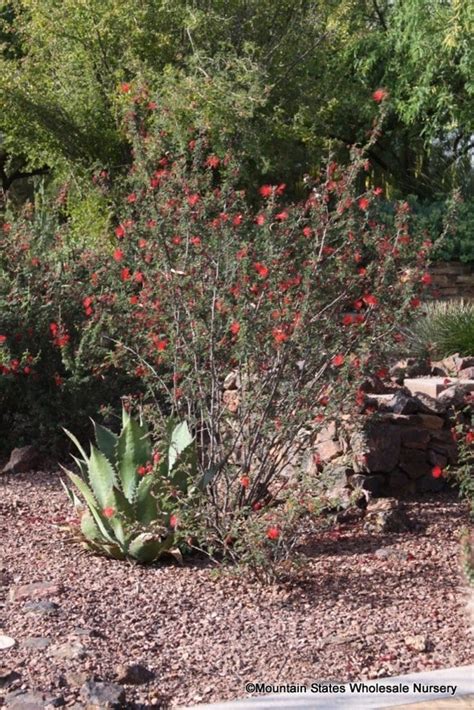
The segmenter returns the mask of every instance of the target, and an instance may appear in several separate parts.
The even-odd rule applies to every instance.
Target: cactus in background
[[[75,488],[63,484],[75,508],[81,511],[80,531],[82,540],[89,549],[117,559],[132,558],[143,563],[152,563],[166,552],[171,552],[174,540],[173,511],[179,496],[187,492],[188,482],[195,472],[196,460],[193,439],[186,422],[168,421],[164,438],[159,450],[153,454],[148,430],[145,424],[134,421],[124,409],[122,415],[122,429],[119,436],[93,421],[97,446],[91,444],[89,457],[74,435],[64,430],[78,448],[81,457],[72,456],[79,468],[79,475],[63,468]]]

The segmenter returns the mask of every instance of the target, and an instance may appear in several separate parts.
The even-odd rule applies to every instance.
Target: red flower
[[[147,108],[150,110],[156,110],[158,106],[156,102],[152,101],[149,101],[147,105]]]
[[[153,455],[153,463],[156,465],[160,463],[161,459],[161,455],[159,452],[155,452]]]
[[[7,339],[7,336],[5,335],[0,335],[0,345],[4,343]]]
[[[255,223],[259,226],[263,226],[266,220],[265,215],[261,214],[258,214],[255,219]]]
[[[372,95],[373,100],[377,103],[381,103],[382,101],[388,97],[388,93],[385,89],[381,88],[380,88],[376,90],[375,90]]]
[[[143,273],[138,271],[134,274],[134,278],[135,282],[139,283],[143,283],[144,282],[144,278]]]
[[[105,507],[102,512],[105,517],[109,518],[113,517],[115,513],[115,509],[112,507]]]
[[[354,316],[349,314],[345,314],[347,315],[344,315],[342,320],[342,324],[346,326],[351,325],[354,321]]]
[[[206,162],[206,166],[207,166],[214,169],[218,167],[220,163],[220,158],[214,155],[212,155],[207,158]]]
[[[128,281],[131,277],[131,273],[129,268],[127,267],[126,267],[121,270],[121,278],[123,282]]]
[[[267,278],[269,273],[269,269],[266,266],[259,262],[254,263],[254,265],[256,271],[261,278],[265,279]]]
[[[240,329],[240,325],[238,322],[234,321],[230,326],[230,330],[233,335],[237,335],[239,333]]]
[[[233,226],[237,227],[238,226],[242,223],[243,219],[243,215],[242,214],[238,214],[234,216],[232,222]]]
[[[113,254],[114,261],[118,262],[122,261],[124,256],[124,252],[119,248],[116,248]]]
[[[172,528],[176,528],[178,524],[178,519],[176,515],[174,514],[173,513],[170,517],[169,522],[170,527]]]
[[[278,186],[275,191],[277,195],[281,196],[284,192],[286,188],[286,184],[284,183],[283,183],[279,185]]]
[[[117,237],[118,238],[123,238],[125,234],[125,227],[121,224],[115,228],[115,234]]]
[[[364,211],[368,209],[370,203],[368,199],[368,198],[363,197],[359,199],[358,204],[359,208]]]
[[[441,467],[439,466],[434,466],[431,472],[433,477],[435,478],[439,478],[442,477],[443,473],[443,471]]]
[[[121,93],[129,93],[131,89],[131,84],[126,82],[122,82],[120,85],[120,89]]]
[[[276,540],[279,538],[280,534],[278,527],[274,526],[271,526],[267,529],[266,536],[269,540]]]
[[[198,246],[201,245],[201,240],[199,236],[195,236],[191,237],[190,241],[194,246]]]
[[[275,328],[273,329],[272,330],[272,334],[274,339],[276,343],[280,343],[284,342],[289,339],[287,338],[289,337],[287,333],[285,333],[283,329],[279,328]]]
[[[50,331],[53,337],[57,335],[59,328],[58,324],[54,322],[51,322],[49,326]]]
[[[85,296],[82,302],[85,309],[89,308],[92,305],[93,301],[93,297],[89,296]]]
[[[465,439],[467,444],[470,444],[474,443],[474,431],[470,430],[466,435],[466,439]]]
[[[196,193],[195,194],[189,195],[187,199],[189,206],[192,207],[196,206],[200,199],[200,195]]]
[[[137,197],[135,193],[132,193],[127,196],[127,201],[130,205],[131,204],[137,201]]]
[[[425,273],[421,278],[421,282],[425,285],[430,285],[432,282],[432,277],[429,273]]]
[[[337,354],[332,358],[331,362],[333,366],[338,367],[342,366],[344,364],[345,360],[344,356],[341,354]]]
[[[313,231],[310,226],[305,226],[303,229],[303,235],[307,238],[311,237],[313,233]]]
[[[53,378],[55,382],[56,386],[61,386],[63,383],[64,382],[62,377],[57,373],[55,373],[53,377]]]
[[[377,187],[373,189],[373,192],[374,196],[379,196],[383,193],[383,189],[381,187]]]
[[[284,210],[283,211],[277,214],[276,215],[276,219],[280,221],[284,221],[289,218],[287,217],[289,216],[288,211]]]
[[[250,484],[250,477],[245,475],[240,477],[240,483],[243,488],[248,488]]]
[[[367,305],[370,306],[377,306],[378,304],[378,300],[374,295],[370,294],[367,294],[362,297],[363,302]]]
[[[271,196],[273,192],[273,187],[270,185],[264,185],[260,187],[259,192],[259,193],[262,197],[267,198]]]

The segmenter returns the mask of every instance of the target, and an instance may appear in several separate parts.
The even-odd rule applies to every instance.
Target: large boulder
[[[20,473],[35,470],[39,463],[40,456],[38,450],[33,446],[30,445],[13,449],[8,462],[1,472],[6,474],[11,473]]]
[[[368,421],[363,430],[355,431],[350,438],[350,446],[353,457],[353,468],[358,473],[380,473],[392,471],[397,465],[400,454],[401,437],[399,428],[380,420]]]

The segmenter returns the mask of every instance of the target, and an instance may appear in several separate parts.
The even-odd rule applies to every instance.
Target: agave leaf
[[[104,454],[91,444],[91,453],[89,461],[89,483],[99,504],[102,509],[110,506],[115,508],[116,504],[114,492],[114,486],[116,482],[116,478],[114,468]]]
[[[124,407],[122,409],[122,428],[125,428],[128,423],[131,419],[130,415]]]
[[[142,478],[136,490],[135,500],[134,504],[135,508],[136,519],[143,524],[147,524],[156,521],[158,516],[157,500],[152,494],[152,490],[154,482],[152,475],[147,475]]]
[[[87,454],[78,440],[76,436],[66,429],[64,427],[63,430],[66,434],[73,442],[76,446],[81,454],[85,462],[88,460]]]
[[[169,446],[168,455],[168,472],[170,473],[174,466],[180,454],[192,444],[193,438],[190,432],[186,421],[182,421],[173,429]]]
[[[60,478],[60,482],[67,495],[75,509],[83,507],[83,503],[76,494],[74,490],[72,489]],[[69,474],[69,472],[65,468],[61,466],[65,472]]]
[[[131,543],[128,550],[128,554],[139,561],[145,563],[149,563],[153,562],[163,555],[171,547],[174,537],[171,533],[165,540],[151,533],[140,533]]]
[[[101,535],[98,527],[93,517],[90,512],[85,512],[82,517],[80,525],[81,531],[85,538],[89,541],[96,541],[101,539]]]
[[[105,427],[92,420],[94,427],[97,445],[100,450],[114,466],[116,463],[118,437],[117,435]]]
[[[125,518],[129,520],[134,520],[135,516],[133,506],[128,500],[120,489],[114,487],[114,493],[115,503],[116,509],[120,516]]]
[[[145,464],[151,457],[151,447],[146,429],[130,418],[123,428],[119,436],[117,450],[118,468],[122,485],[123,492],[129,501],[133,501],[134,495],[138,480],[138,476],[136,471],[137,467]]]
[[[88,463],[86,460],[80,459],[73,455],[71,455],[76,464],[80,470],[81,475],[83,479],[87,481],[88,475]]]
[[[67,471],[67,473],[70,479],[75,485],[83,496],[91,514],[94,518],[94,519],[102,536],[114,545],[115,541],[108,529],[107,519],[102,515],[97,506],[97,502],[92,492],[86,482],[78,475]]]

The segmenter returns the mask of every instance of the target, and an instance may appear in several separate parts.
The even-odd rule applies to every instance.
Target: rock
[[[374,556],[380,559],[390,559],[400,561],[406,561],[409,555],[406,551],[400,550],[396,550],[390,547],[383,547],[375,550]]]
[[[366,512],[364,523],[364,531],[372,533],[389,533],[393,532],[397,533],[406,531],[411,528],[411,523],[401,503],[395,499],[391,498],[386,498],[369,503]]]
[[[422,392],[418,392],[416,395],[416,399],[418,402],[420,408],[419,411],[426,414],[443,415],[446,413],[446,406],[436,398],[426,393]]]
[[[416,490],[423,493],[428,492],[438,492],[444,489],[446,485],[446,481],[442,476],[438,478],[433,477],[431,473],[428,475],[426,475],[416,481]]]
[[[9,461],[3,469],[2,473],[16,473],[27,472],[35,469],[39,461],[39,454],[37,450],[34,446],[26,446],[19,448],[15,448],[11,453]]]
[[[442,429],[446,420],[438,416],[427,414],[420,413],[416,415],[416,423],[425,428],[430,429]]]
[[[413,449],[402,449],[401,451],[399,463],[400,468],[412,479],[420,478],[425,475],[431,475],[432,465],[427,461],[426,452]]]
[[[48,637],[31,637],[22,640],[21,645],[27,648],[38,650],[42,650],[48,647],[51,643],[51,639]]]
[[[86,650],[85,646],[77,641],[71,641],[51,647],[50,654],[57,659],[71,660],[84,658],[86,654]]]
[[[12,587],[9,592],[9,601],[16,601],[24,599],[38,599],[50,596],[54,596],[61,593],[64,590],[60,584],[45,581],[43,582],[37,582],[19,586]]]
[[[401,390],[399,390],[386,405],[387,409],[397,414],[403,414],[407,415],[414,414],[420,411],[419,401],[414,397]]]
[[[458,375],[460,379],[465,379],[474,380],[474,366],[470,366],[460,370],[458,374]]]
[[[11,637],[4,635],[0,635],[0,651],[8,650],[12,648],[16,645],[16,640]]]
[[[130,684],[135,685],[144,684],[154,679],[155,674],[147,668],[141,664],[132,664],[130,665],[121,665],[117,666],[115,674],[117,682],[123,684]]]
[[[466,397],[474,388],[474,382],[473,387],[463,384],[462,385],[458,384],[449,387],[439,394],[438,397],[439,401],[443,403],[447,407],[460,407],[464,406]]]
[[[367,473],[389,472],[397,466],[400,451],[401,441],[400,430],[383,421],[369,421],[363,431],[355,431],[350,438],[350,444],[353,455],[353,467],[356,472]]]
[[[413,481],[409,478],[407,474],[399,470],[395,470],[389,474],[389,483],[388,487],[391,492],[396,495],[410,494],[415,492],[415,486]]]
[[[425,429],[411,428],[401,430],[401,439],[402,447],[406,448],[415,449],[426,450],[431,437],[429,431]]]
[[[342,452],[342,448],[339,442],[328,439],[315,444],[315,452],[318,456],[321,463],[327,463],[340,456]]]
[[[443,454],[432,449],[430,449],[427,454],[427,459],[432,466],[438,466],[443,469],[447,466],[448,462],[447,456],[443,455]]]
[[[82,671],[70,671],[65,674],[65,679],[68,685],[74,687],[80,687],[84,685],[87,681],[88,677],[86,673]]]
[[[44,710],[47,705],[57,706],[55,704],[56,699],[52,696],[49,696],[39,692],[27,692],[21,689],[7,694],[5,698],[5,707],[9,710]]]
[[[370,493],[374,496],[381,496],[385,491],[386,487],[386,478],[382,475],[371,475],[355,474],[349,479],[351,485],[355,488],[359,488]]]
[[[389,372],[390,376],[396,379],[397,381],[402,382],[405,377],[411,378],[425,376],[430,374],[431,366],[430,362],[426,359],[412,358],[406,358],[408,359],[400,360],[391,367]]]
[[[428,649],[428,638],[423,635],[415,635],[411,636],[407,636],[404,640],[406,645],[410,648],[417,651],[423,652]]]
[[[80,689],[81,697],[86,704],[88,709],[98,708],[96,710],[105,710],[125,707],[125,692],[122,686],[116,683],[103,682],[99,682],[92,680],[87,680]]]
[[[23,607],[26,612],[41,615],[52,615],[57,613],[59,609],[59,605],[54,602],[49,601],[45,600],[35,601],[27,602]]]
[[[461,377],[461,373],[462,371],[470,368],[474,368],[474,357],[472,356],[460,357],[457,353],[453,358],[458,377]],[[472,378],[467,378],[470,379]]]
[[[4,689],[8,687],[21,678],[20,674],[13,670],[7,667],[0,667],[0,689]]]
[[[363,392],[369,394],[389,394],[393,391],[393,387],[386,385],[380,378],[373,376],[375,377],[370,377],[361,383],[359,389]]]

